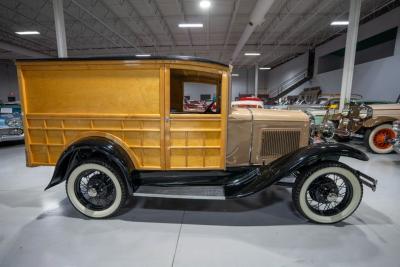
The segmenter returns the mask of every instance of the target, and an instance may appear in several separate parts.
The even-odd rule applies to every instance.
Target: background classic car
[[[392,123],[396,120],[400,119],[400,103],[395,104],[386,104],[360,105],[353,105],[348,109],[344,109],[342,112],[342,118],[335,133],[339,139],[343,139],[350,138],[354,136],[363,137],[365,145],[373,152],[381,154],[389,153],[393,151],[393,146],[388,140],[396,138],[396,134],[392,127]]]
[[[11,141],[19,141],[24,139],[24,133],[22,125],[21,107],[19,103],[8,103],[4,104],[0,104],[0,142]]]

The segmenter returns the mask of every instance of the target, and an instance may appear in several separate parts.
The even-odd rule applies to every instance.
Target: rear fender
[[[365,161],[369,160],[366,154],[354,148],[341,144],[336,143],[328,144],[316,144],[301,148],[278,159],[265,166],[259,167],[257,175],[253,175],[251,179],[243,180],[243,183],[237,182],[225,185],[225,192],[228,198],[243,197],[257,192],[273,184],[297,171],[315,164],[322,161],[338,161],[341,156],[355,158],[359,160]]]
[[[134,166],[128,154],[117,144],[112,140],[102,137],[86,137],[70,145],[61,155],[56,165],[51,181],[45,189],[46,190],[66,180],[72,170],[84,160],[93,158],[107,161],[115,166],[120,172],[123,177],[131,194],[133,191],[133,182],[131,178],[131,175],[134,170]]]

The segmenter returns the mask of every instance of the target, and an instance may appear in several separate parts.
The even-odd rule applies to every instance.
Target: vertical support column
[[[349,23],[346,38],[345,56],[344,63],[342,81],[341,87],[340,106],[340,112],[344,107],[344,105],[350,101],[352,85],[355,58],[357,41],[359,23],[360,15],[361,4],[361,0],[351,0],[350,3],[349,19]]]
[[[63,58],[68,57],[67,52],[67,47],[65,29],[64,17],[63,8],[63,0],[53,0],[52,3],[53,3],[53,7],[55,24],[57,47],[58,56],[59,58]]]
[[[258,74],[259,70],[258,65],[257,63],[255,66],[255,90],[254,92],[256,98],[258,95]]]
[[[397,33],[396,41],[395,42],[395,46],[394,55],[400,55],[400,28],[399,26]]]

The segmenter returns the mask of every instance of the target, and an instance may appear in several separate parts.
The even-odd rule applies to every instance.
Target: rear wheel
[[[384,154],[391,153],[393,150],[393,145],[389,142],[388,141],[395,138],[396,134],[393,130],[391,124],[383,124],[371,129],[367,130],[366,132],[364,141],[367,148],[373,152],[380,154]]]
[[[344,164],[337,162],[328,162],[317,164],[309,170],[301,174],[296,180],[292,194],[293,201],[297,209],[304,217],[313,222],[326,224],[335,223],[344,220],[356,210],[361,201],[363,192],[361,182],[351,170]]]
[[[70,174],[67,180],[66,189],[68,197],[74,207],[81,213],[92,218],[105,218],[115,215],[123,206],[127,198],[127,189],[124,182],[121,178],[118,171],[112,166],[101,161],[86,161],[74,169]]]

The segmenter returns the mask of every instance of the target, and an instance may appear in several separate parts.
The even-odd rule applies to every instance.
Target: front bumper
[[[374,193],[376,190],[376,189],[378,181],[375,179],[357,170],[353,169],[356,174],[360,180],[362,184],[370,188]]]
[[[336,129],[335,131],[335,135],[343,138],[353,138],[351,137],[362,138],[363,136],[363,135],[355,133],[352,132],[347,129]]]
[[[400,138],[399,136],[395,139],[390,140],[390,142],[393,146],[393,149],[398,153],[400,153]]]
[[[15,141],[19,141],[24,140],[24,133],[22,129],[20,128],[1,128],[0,131],[0,142]]]

